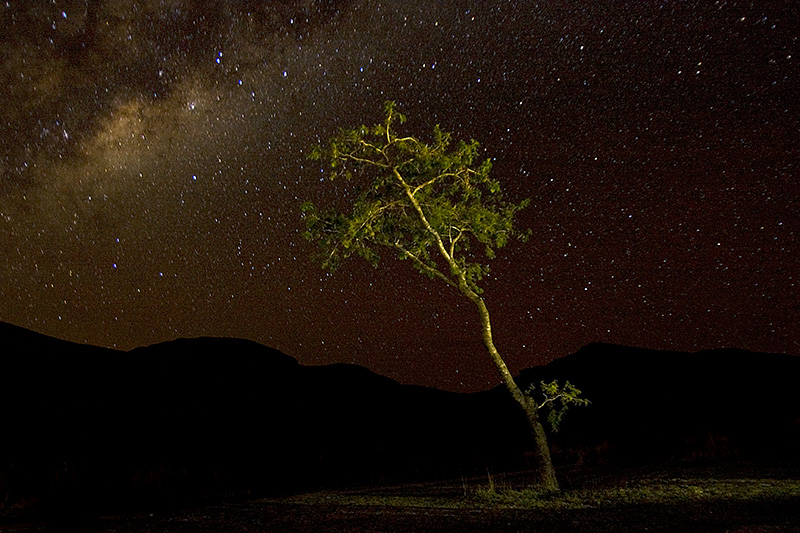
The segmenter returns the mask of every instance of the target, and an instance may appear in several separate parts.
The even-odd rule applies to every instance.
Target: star
[[[595,340],[678,351],[735,346],[756,351],[796,353],[800,345],[793,312],[797,307],[798,190],[796,20],[774,3],[689,3],[652,6],[628,2],[539,4],[489,0],[466,9],[454,2],[219,2],[200,8],[175,0],[167,8],[148,0],[133,13],[124,2],[108,0],[93,13],[56,4],[9,1],[0,5],[8,29],[1,72],[5,89],[0,128],[0,319],[68,340],[128,349],[182,336],[244,337],[277,348],[307,364],[353,362],[402,381],[461,391],[482,390],[499,382],[482,346],[474,311],[450,291],[386,256],[378,270],[354,261],[331,275],[312,263],[299,209],[304,200],[337,205],[354,192],[347,184],[323,181],[327,170],[307,158],[310,149],[343,128],[378,122],[383,100],[397,100],[409,135],[429,136],[436,123],[459,139],[477,139],[510,200],[532,199],[518,222],[533,231],[529,242],[504,249],[493,263],[484,296],[492,313],[496,343],[514,372],[564,356]]]

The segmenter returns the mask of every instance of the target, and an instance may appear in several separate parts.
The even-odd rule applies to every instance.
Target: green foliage
[[[538,394],[535,385],[531,384],[526,393],[536,402],[538,409],[547,409],[547,420],[551,427],[553,432],[557,432],[564,415],[571,405],[584,406],[591,404],[589,400],[580,397],[581,391],[574,386],[567,380],[562,388],[555,379],[552,383],[540,382],[540,391]]]
[[[392,248],[400,259],[410,261],[421,273],[441,279],[451,285],[481,293],[477,283],[489,270],[488,261],[495,257],[496,251],[515,237],[524,239],[528,234],[515,230],[513,223],[516,213],[528,204],[527,200],[516,204],[503,201],[500,183],[490,178],[491,162],[487,159],[479,162],[479,143],[473,140],[454,143],[451,134],[434,127],[431,141],[427,143],[414,136],[400,137],[394,132],[394,125],[405,123],[406,117],[398,112],[395,102],[384,103],[385,118],[380,124],[340,130],[326,146],[316,146],[309,157],[328,163],[330,180],[342,178],[353,181],[357,189],[357,195],[348,212],[318,209],[312,202],[303,203],[302,210],[307,229],[303,237],[319,245],[319,260],[324,268],[333,270],[345,259],[357,255],[377,266],[380,248]]]

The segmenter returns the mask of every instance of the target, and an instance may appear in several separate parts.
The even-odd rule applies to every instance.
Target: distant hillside
[[[544,367],[524,370],[517,380],[524,385],[555,379],[568,380],[582,390],[592,403],[589,407],[571,410],[556,441],[576,448],[601,447],[606,459],[680,458],[736,454],[771,456],[791,456],[790,450],[800,451],[800,356],[760,353],[731,349],[703,351],[694,353],[649,350],[599,343],[584,347],[574,354],[555,361]]]
[[[0,402],[7,407],[0,446],[0,502],[35,501],[48,506],[91,502],[98,505],[177,500],[242,493],[282,493],[321,487],[413,481],[525,468],[529,438],[525,420],[502,387],[470,395],[401,384],[354,365],[303,366],[286,354],[250,341],[214,338],[182,339],[124,352],[65,342],[0,322]],[[594,343],[565,358],[522,372],[518,379],[523,386],[543,380],[570,380],[593,402],[589,407],[572,409],[552,443],[561,469],[587,463],[715,456],[790,456],[800,451],[800,357],[724,350],[693,354],[645,350]]]
[[[415,386],[405,386],[356,365],[304,366],[285,354],[249,341],[211,338],[182,339],[125,352],[67,343],[2,323],[0,341],[6,347],[0,356],[0,401],[12,411],[3,423],[9,437],[0,441],[0,501],[13,501],[34,494],[62,503],[74,499],[129,501],[209,496],[247,491],[282,493],[317,487],[413,480],[453,475],[496,464],[504,469],[509,449],[518,448],[514,424],[499,424],[495,412],[480,413],[469,396]]]

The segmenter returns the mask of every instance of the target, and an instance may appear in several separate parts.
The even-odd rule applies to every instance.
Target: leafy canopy
[[[584,406],[588,405],[592,402],[584,398],[580,398],[582,392],[568,381],[566,381],[564,386],[560,387],[557,381],[546,383],[540,380],[540,385],[541,393],[538,393],[535,385],[531,384],[526,393],[530,397],[537,403],[537,409],[547,408],[547,419],[554,433],[558,431],[564,415],[571,405]]]
[[[463,282],[470,290],[481,293],[477,283],[489,270],[487,261],[495,257],[495,250],[507,244],[512,237],[526,238],[527,234],[516,231],[513,225],[514,215],[528,204],[527,200],[516,204],[503,201],[500,184],[490,177],[491,160],[478,161],[479,143],[475,141],[453,143],[451,135],[435,126],[431,142],[426,143],[414,136],[399,137],[394,130],[395,125],[405,123],[406,117],[397,111],[395,103],[390,101],[384,104],[385,119],[379,125],[340,130],[327,146],[317,146],[312,150],[311,158],[328,162],[330,166],[329,180],[344,178],[357,184],[357,196],[349,213],[318,209],[312,202],[304,202],[302,209],[307,228],[304,237],[319,244],[322,267],[333,270],[345,259],[355,254],[378,266],[380,248],[394,249],[400,259],[410,260],[419,271],[459,288]]]

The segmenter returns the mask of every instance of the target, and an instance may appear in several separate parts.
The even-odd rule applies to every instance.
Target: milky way
[[[0,142],[0,319],[68,340],[127,349],[180,337],[225,336],[248,338],[279,349],[307,364],[354,362],[404,382],[465,391],[487,388],[499,381],[481,344],[476,311],[453,290],[388,259],[377,271],[354,260],[330,276],[309,260],[311,246],[302,239],[301,202],[334,200],[318,164],[307,159],[308,150],[343,127],[379,122],[384,99],[396,100],[408,119],[405,132],[425,137],[436,123],[459,138],[479,140],[510,200],[532,199],[519,224],[533,230],[529,242],[510,246],[495,260],[484,296],[493,315],[496,344],[514,372],[563,356],[594,340],[677,351],[733,347],[762,351],[800,353],[798,321],[798,235],[800,139],[800,18],[794,2],[461,1],[311,0],[299,1],[101,0],[29,2],[8,0],[0,4],[2,67]]]

